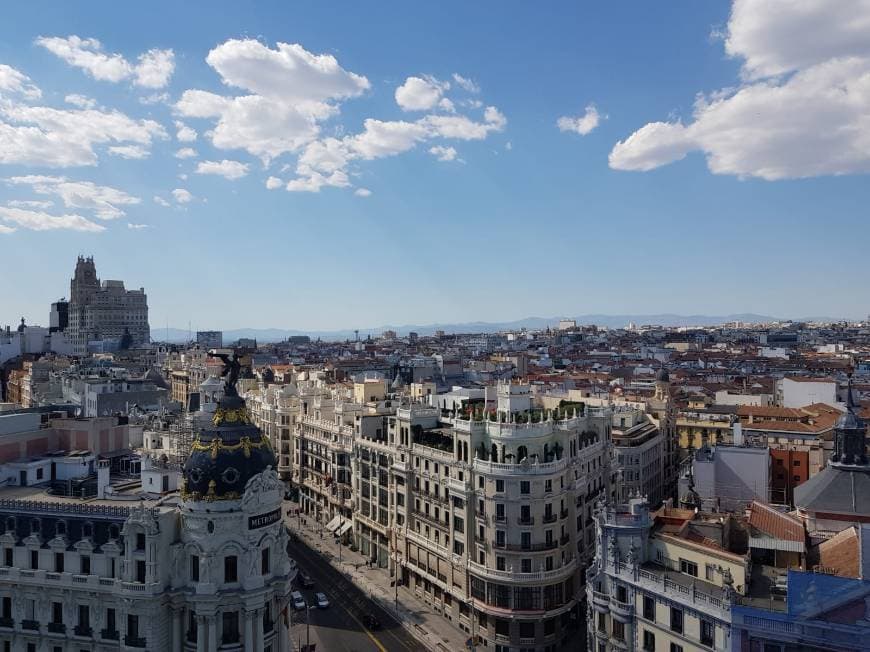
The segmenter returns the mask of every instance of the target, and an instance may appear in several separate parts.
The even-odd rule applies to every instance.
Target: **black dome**
[[[260,430],[250,422],[244,400],[236,395],[222,397],[213,417],[213,427],[205,429],[200,432],[191,447],[191,451],[183,469],[182,497],[186,500],[226,500],[241,499],[248,480],[270,467],[276,469],[277,461],[268,439]]]
[[[669,382],[669,373],[665,368],[661,368],[656,375],[656,381],[661,382]]]

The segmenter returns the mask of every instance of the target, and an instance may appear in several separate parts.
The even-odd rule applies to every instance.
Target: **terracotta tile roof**
[[[803,524],[796,518],[778,511],[766,504],[753,501],[750,507],[749,525],[754,528],[774,538],[783,540],[794,541],[803,543],[805,539]]]
[[[819,545],[819,571],[847,577],[859,577],[860,566],[859,539],[855,526],[846,529]]]

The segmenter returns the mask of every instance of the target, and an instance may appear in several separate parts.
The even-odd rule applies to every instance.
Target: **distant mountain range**
[[[779,318],[751,313],[732,314],[720,316],[700,315],[682,315],[665,313],[650,315],[622,315],[588,314],[565,318],[575,320],[578,325],[595,325],[612,328],[626,327],[630,323],[637,325],[688,326],[710,326],[737,321],[751,323],[763,323],[783,320]],[[376,337],[386,330],[394,330],[400,337],[414,331],[421,335],[432,335],[437,330],[442,330],[446,333],[483,333],[526,328],[531,330],[557,326],[561,318],[528,317],[520,320],[504,322],[474,322],[395,326],[388,325],[372,328],[359,328],[359,338],[365,338],[370,334]],[[290,336],[307,335],[314,339],[319,338],[326,341],[337,341],[355,338],[354,329],[323,331],[268,328],[264,329],[244,328],[223,331],[224,343],[230,343],[242,338],[255,338],[258,343],[277,342],[285,340]],[[185,342],[189,339],[189,331],[185,329],[169,328],[152,328],[151,335],[154,341]],[[817,317],[806,317],[798,321],[837,321],[841,318]],[[195,339],[195,331],[190,334]]]

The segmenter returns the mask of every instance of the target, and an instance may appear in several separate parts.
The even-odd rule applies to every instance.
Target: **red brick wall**
[[[26,447],[26,455],[29,457],[43,455],[48,452],[48,441],[47,437],[42,437],[38,438],[35,438],[28,441]]]
[[[794,488],[809,478],[809,453],[800,451],[771,449],[770,453],[772,460],[771,473],[772,501],[793,504],[793,496]]]
[[[20,447],[18,443],[8,443],[6,444],[0,445],[0,462],[6,463],[4,462],[17,461],[21,456],[20,451]]]

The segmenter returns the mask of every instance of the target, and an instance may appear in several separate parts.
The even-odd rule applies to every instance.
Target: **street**
[[[295,559],[301,571],[305,571],[313,580],[316,585],[309,589],[298,588],[304,596],[310,608],[311,643],[317,643],[317,652],[404,652],[420,650],[422,646],[395,621],[392,616],[381,609],[358,588],[329,564],[316,550],[312,550],[304,541],[298,539],[290,545],[290,556]],[[299,649],[306,644],[306,611],[293,611],[293,623],[291,634],[295,648]],[[331,605],[326,609],[317,609],[314,595],[318,592],[326,593]],[[381,624],[381,628],[371,631],[364,626],[365,619],[371,613]]]

